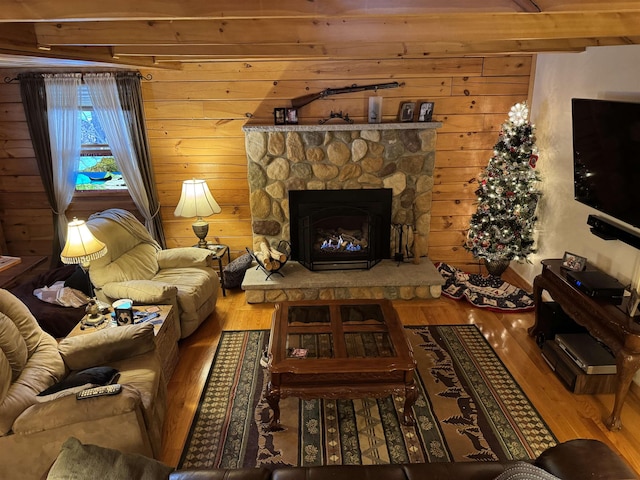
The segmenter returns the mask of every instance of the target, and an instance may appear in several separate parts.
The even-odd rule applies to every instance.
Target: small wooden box
[[[586,374],[562,349],[554,340],[548,340],[543,343],[542,352],[543,357],[556,374],[569,390],[576,394],[589,394],[612,393],[615,391],[616,379],[616,374]]]

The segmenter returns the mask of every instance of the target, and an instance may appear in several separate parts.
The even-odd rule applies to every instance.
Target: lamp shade
[[[204,217],[221,212],[221,208],[212,195],[205,180],[194,179],[183,181],[181,197],[173,215],[186,218],[199,217]]]
[[[84,264],[101,257],[107,253],[107,249],[106,245],[94,237],[83,220],[79,220],[74,217],[73,221],[69,222],[68,226],[66,242],[61,255],[62,262],[66,264]]]

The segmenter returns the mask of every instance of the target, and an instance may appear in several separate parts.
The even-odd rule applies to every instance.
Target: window
[[[126,190],[127,188],[121,173],[120,169],[117,165],[97,117],[94,113],[88,89],[83,85],[81,91],[81,153],[78,174],[76,181],[76,191],[97,190]]]

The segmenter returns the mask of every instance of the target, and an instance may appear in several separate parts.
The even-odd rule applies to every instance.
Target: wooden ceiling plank
[[[320,44],[331,38],[332,42],[346,44],[360,42],[375,32],[376,42],[465,42],[507,40],[523,40],[563,38],[586,38],[640,36],[640,11],[623,13],[602,13],[594,14],[589,12],[548,14],[544,13],[492,14],[458,14],[446,15],[345,18],[328,21],[314,20],[271,19],[215,21],[135,22],[85,22],[50,24],[34,24],[38,41],[41,45],[89,45],[96,46],[206,44]]]
[[[480,12],[511,12],[524,10],[518,3],[532,3],[525,0],[447,0],[393,0],[327,0],[319,1],[281,0],[270,2],[259,0],[218,0],[214,2],[204,2],[200,0],[183,0],[179,2],[162,0],[139,0],[135,2],[128,0],[112,0],[108,2],[99,2],[83,0],[52,1],[48,0],[3,0],[1,22],[107,21],[120,20],[162,20],[219,19],[274,17],[298,17],[296,18],[332,16],[390,15],[399,14],[410,15],[419,14],[469,11]]]

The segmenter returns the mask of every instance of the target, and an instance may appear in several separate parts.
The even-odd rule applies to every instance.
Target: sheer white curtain
[[[61,244],[64,246],[68,223],[65,213],[73,197],[75,186],[81,147],[81,120],[79,115],[81,74],[55,74],[53,75],[45,75],[44,79],[46,91],[53,177],[53,185],[58,208],[56,215],[58,226],[58,234]]]
[[[152,213],[150,211],[148,199],[144,183],[137,166],[137,160],[124,111],[122,109],[115,80],[110,73],[99,73],[95,74],[84,74],[84,81],[87,86],[96,115],[100,124],[103,128],[109,145],[124,178],[131,196],[140,213],[144,216],[147,229],[151,231]]]

